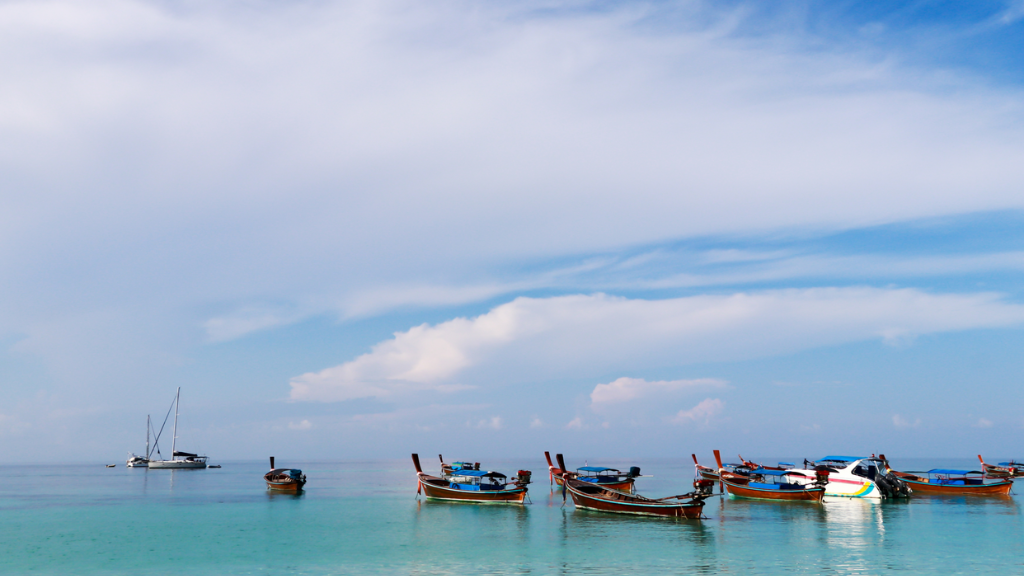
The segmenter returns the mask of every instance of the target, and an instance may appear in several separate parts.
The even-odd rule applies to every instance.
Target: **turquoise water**
[[[268,494],[262,481],[266,463],[227,463],[219,470],[180,470],[108,469],[101,466],[2,466],[5,481],[0,489],[0,569],[3,574],[406,574],[790,574],[975,573],[980,570],[1024,574],[1024,518],[1019,497],[918,497],[908,501],[878,502],[830,499],[825,504],[757,502],[715,497],[707,502],[704,521],[640,518],[574,510],[571,503],[562,508],[561,491],[549,487],[544,460],[485,462],[485,467],[505,471],[533,469],[532,503],[524,506],[485,506],[417,500],[411,461],[281,463],[303,468],[310,482],[301,496]],[[600,463],[615,466],[639,465],[655,477],[638,480],[638,490],[645,495],[662,496],[689,491],[693,466],[682,459]],[[908,462],[904,469],[971,466],[969,460]]]

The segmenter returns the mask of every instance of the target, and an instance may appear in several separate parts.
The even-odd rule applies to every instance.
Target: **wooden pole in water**
[[[271,456],[270,459],[270,468],[272,471],[275,467],[275,457]]]

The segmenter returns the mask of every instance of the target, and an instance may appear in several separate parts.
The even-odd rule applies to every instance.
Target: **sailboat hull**
[[[203,469],[207,468],[207,464],[203,462],[180,460],[172,460],[170,461],[151,461],[147,464],[149,469]]]

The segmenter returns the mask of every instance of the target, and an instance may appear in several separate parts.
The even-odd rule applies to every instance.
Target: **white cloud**
[[[898,414],[893,414],[892,420],[894,427],[899,428],[914,428],[919,427],[921,423],[921,419],[919,417],[912,422],[902,416]]]
[[[312,428],[311,422],[307,419],[304,419],[298,422],[289,422],[287,426],[289,430],[308,430]]]
[[[1012,326],[1024,322],[1024,306],[1008,303],[995,294],[930,294],[911,289],[819,288],[651,300],[629,299],[598,294],[541,298],[518,298],[475,318],[458,318],[432,326],[420,325],[374,346],[371,352],[338,366],[291,378],[291,400],[333,401],[367,397],[392,398],[399,394],[420,391],[452,392],[490,383],[573,375],[582,377],[611,371],[631,371],[639,368],[746,359],[794,352],[805,349],[873,339],[911,338],[916,335],[986,327]],[[602,389],[600,394],[629,395],[643,390],[672,388],[675,384],[634,385],[628,382]]]
[[[977,422],[973,424],[974,427],[981,428],[990,428],[993,426],[993,422],[987,418],[981,417]]]
[[[467,427],[473,427],[479,429],[489,429],[500,430],[503,426],[502,418],[495,416],[488,418],[479,420],[476,422],[467,422]]]
[[[689,389],[726,386],[726,381],[708,378],[687,380],[657,381],[647,381],[643,379],[622,377],[607,384],[597,384],[590,396],[593,405],[606,404],[617,404],[645,397],[661,395],[670,392]]]
[[[720,414],[724,409],[725,404],[722,400],[709,398],[704,400],[689,410],[680,410],[670,422],[677,424],[697,423],[705,426],[709,424],[712,418]]]
[[[531,428],[540,428],[544,427],[544,422],[540,418],[535,416],[531,420],[529,426]]]
[[[564,428],[567,430],[577,430],[583,428],[583,421],[581,417],[577,416],[565,425]]]

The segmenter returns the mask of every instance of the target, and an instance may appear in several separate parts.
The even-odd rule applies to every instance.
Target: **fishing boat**
[[[521,470],[508,482],[507,476],[498,472],[475,469],[452,469],[448,478],[427,475],[422,471],[418,454],[412,454],[412,458],[417,474],[418,483],[417,494],[423,493],[427,499],[479,503],[491,503],[522,504],[527,495],[527,486],[530,482],[532,472]]]
[[[130,452],[125,466],[135,468],[144,468],[148,467],[150,455],[150,432],[152,428],[150,416],[147,415],[146,453],[144,457]]]
[[[1013,483],[1011,479],[1000,479],[993,481],[987,481],[985,472],[953,469],[933,469],[926,472],[894,472],[898,477],[912,487],[916,494],[955,495],[1009,495]]]
[[[594,483],[606,488],[633,493],[635,489],[635,479],[641,476],[639,467],[634,466],[624,474],[620,469],[596,466],[586,466],[577,468],[575,472],[570,472],[565,466],[563,454],[556,454],[558,468],[552,464],[549,452],[544,452],[549,468],[549,479],[561,487],[563,477],[567,475],[581,481]]]
[[[695,454],[691,454],[695,466],[697,477],[715,482],[720,481],[720,476],[717,469],[701,465],[698,460]]]
[[[1024,470],[1024,464],[1012,460],[1008,462],[1002,462],[997,465],[987,464],[983,459],[981,455],[977,455],[983,470],[986,477],[993,478],[1013,478],[1021,475]]]
[[[562,479],[563,502],[568,492],[577,508],[613,513],[695,519],[701,518],[705,499],[712,494],[713,481],[702,479],[694,480],[694,492],[657,499],[653,499],[638,495],[610,489],[591,482],[586,482],[573,477],[568,473],[564,473]]]
[[[875,499],[909,497],[912,489],[892,472],[883,455],[881,457],[841,456],[827,456],[816,461],[804,461],[804,469],[790,468],[791,473],[801,473],[803,477],[792,474],[788,477],[796,483],[811,484],[817,481],[817,471],[825,471],[829,473],[824,496]]]
[[[830,472],[826,470],[816,470],[813,477],[806,474],[788,469],[758,467],[750,470],[747,474],[737,474],[723,469],[719,451],[715,449],[714,453],[720,468],[720,480],[726,492],[734,497],[764,500],[787,501],[805,501],[822,502]],[[798,478],[802,480],[813,479],[810,483],[795,482]]]
[[[282,469],[275,468],[275,459],[272,455],[270,458],[270,471],[265,474],[264,478],[267,484],[268,490],[290,492],[296,493],[301,491],[306,483],[306,476],[298,469]]]
[[[719,482],[719,470],[727,471],[736,475],[749,475],[752,470],[756,469],[779,470],[787,470],[795,466],[790,463],[780,462],[778,467],[765,466],[755,463],[746,461],[740,456],[741,463],[726,463],[722,464],[719,460],[719,468],[714,468],[706,466],[700,464],[695,454],[691,454],[698,477],[716,482]]]
[[[444,462],[443,455],[439,455],[439,459],[441,463],[441,477],[447,480],[453,475],[465,471],[480,470],[480,463],[457,461],[450,464]]]
[[[176,450],[176,443],[177,435],[176,431],[179,414],[180,387],[178,386],[173,404],[174,416],[174,422],[172,434],[172,458],[169,460],[158,460],[150,459],[148,463],[148,469],[206,469],[208,457]],[[164,426],[166,423],[167,417],[165,417]],[[157,443],[159,440],[159,433],[157,437]],[[160,434],[164,430],[162,426]]]

